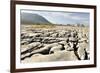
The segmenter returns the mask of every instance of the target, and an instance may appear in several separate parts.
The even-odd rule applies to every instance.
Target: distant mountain
[[[28,24],[41,23],[49,24],[50,22],[48,20],[41,16],[37,14],[27,13],[21,13],[21,24]]]

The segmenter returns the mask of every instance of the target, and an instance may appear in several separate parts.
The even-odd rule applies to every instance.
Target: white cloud
[[[77,16],[70,16],[70,18],[76,20],[80,20],[81,18]]]

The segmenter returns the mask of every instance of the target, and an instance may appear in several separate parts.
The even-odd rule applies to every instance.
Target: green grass
[[[32,26],[32,28],[53,28],[57,25],[49,24],[34,24],[30,26]]]

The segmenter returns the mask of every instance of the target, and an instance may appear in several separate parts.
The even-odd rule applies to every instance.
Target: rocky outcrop
[[[52,29],[28,29],[26,28],[28,30],[23,29],[21,33],[21,62],[25,63],[28,62],[41,62],[48,61],[46,62],[51,61],[62,61],[79,60],[88,60],[90,59],[89,55],[90,57],[89,40],[88,34],[87,32],[83,34],[83,30],[82,32],[80,28],[80,32],[79,29],[68,29],[70,30],[66,29],[61,30],[59,29],[60,30],[54,29],[56,30]],[[24,27],[25,28],[25,24]]]

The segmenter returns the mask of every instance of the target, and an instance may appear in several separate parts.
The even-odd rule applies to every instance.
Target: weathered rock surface
[[[22,63],[39,62],[57,61],[66,61],[83,60],[88,60],[90,59],[89,54],[90,56],[89,41],[89,36],[88,38],[89,32],[88,32],[84,30],[87,30],[80,27],[76,27],[79,29],[75,29],[77,28],[75,27],[68,29],[67,26],[57,26],[57,28],[53,29],[40,29],[36,28],[32,29],[31,26],[26,27],[28,26],[23,25],[22,28],[25,28],[20,31],[22,31],[21,34],[21,61]],[[63,27],[63,29],[58,29],[58,27]]]

